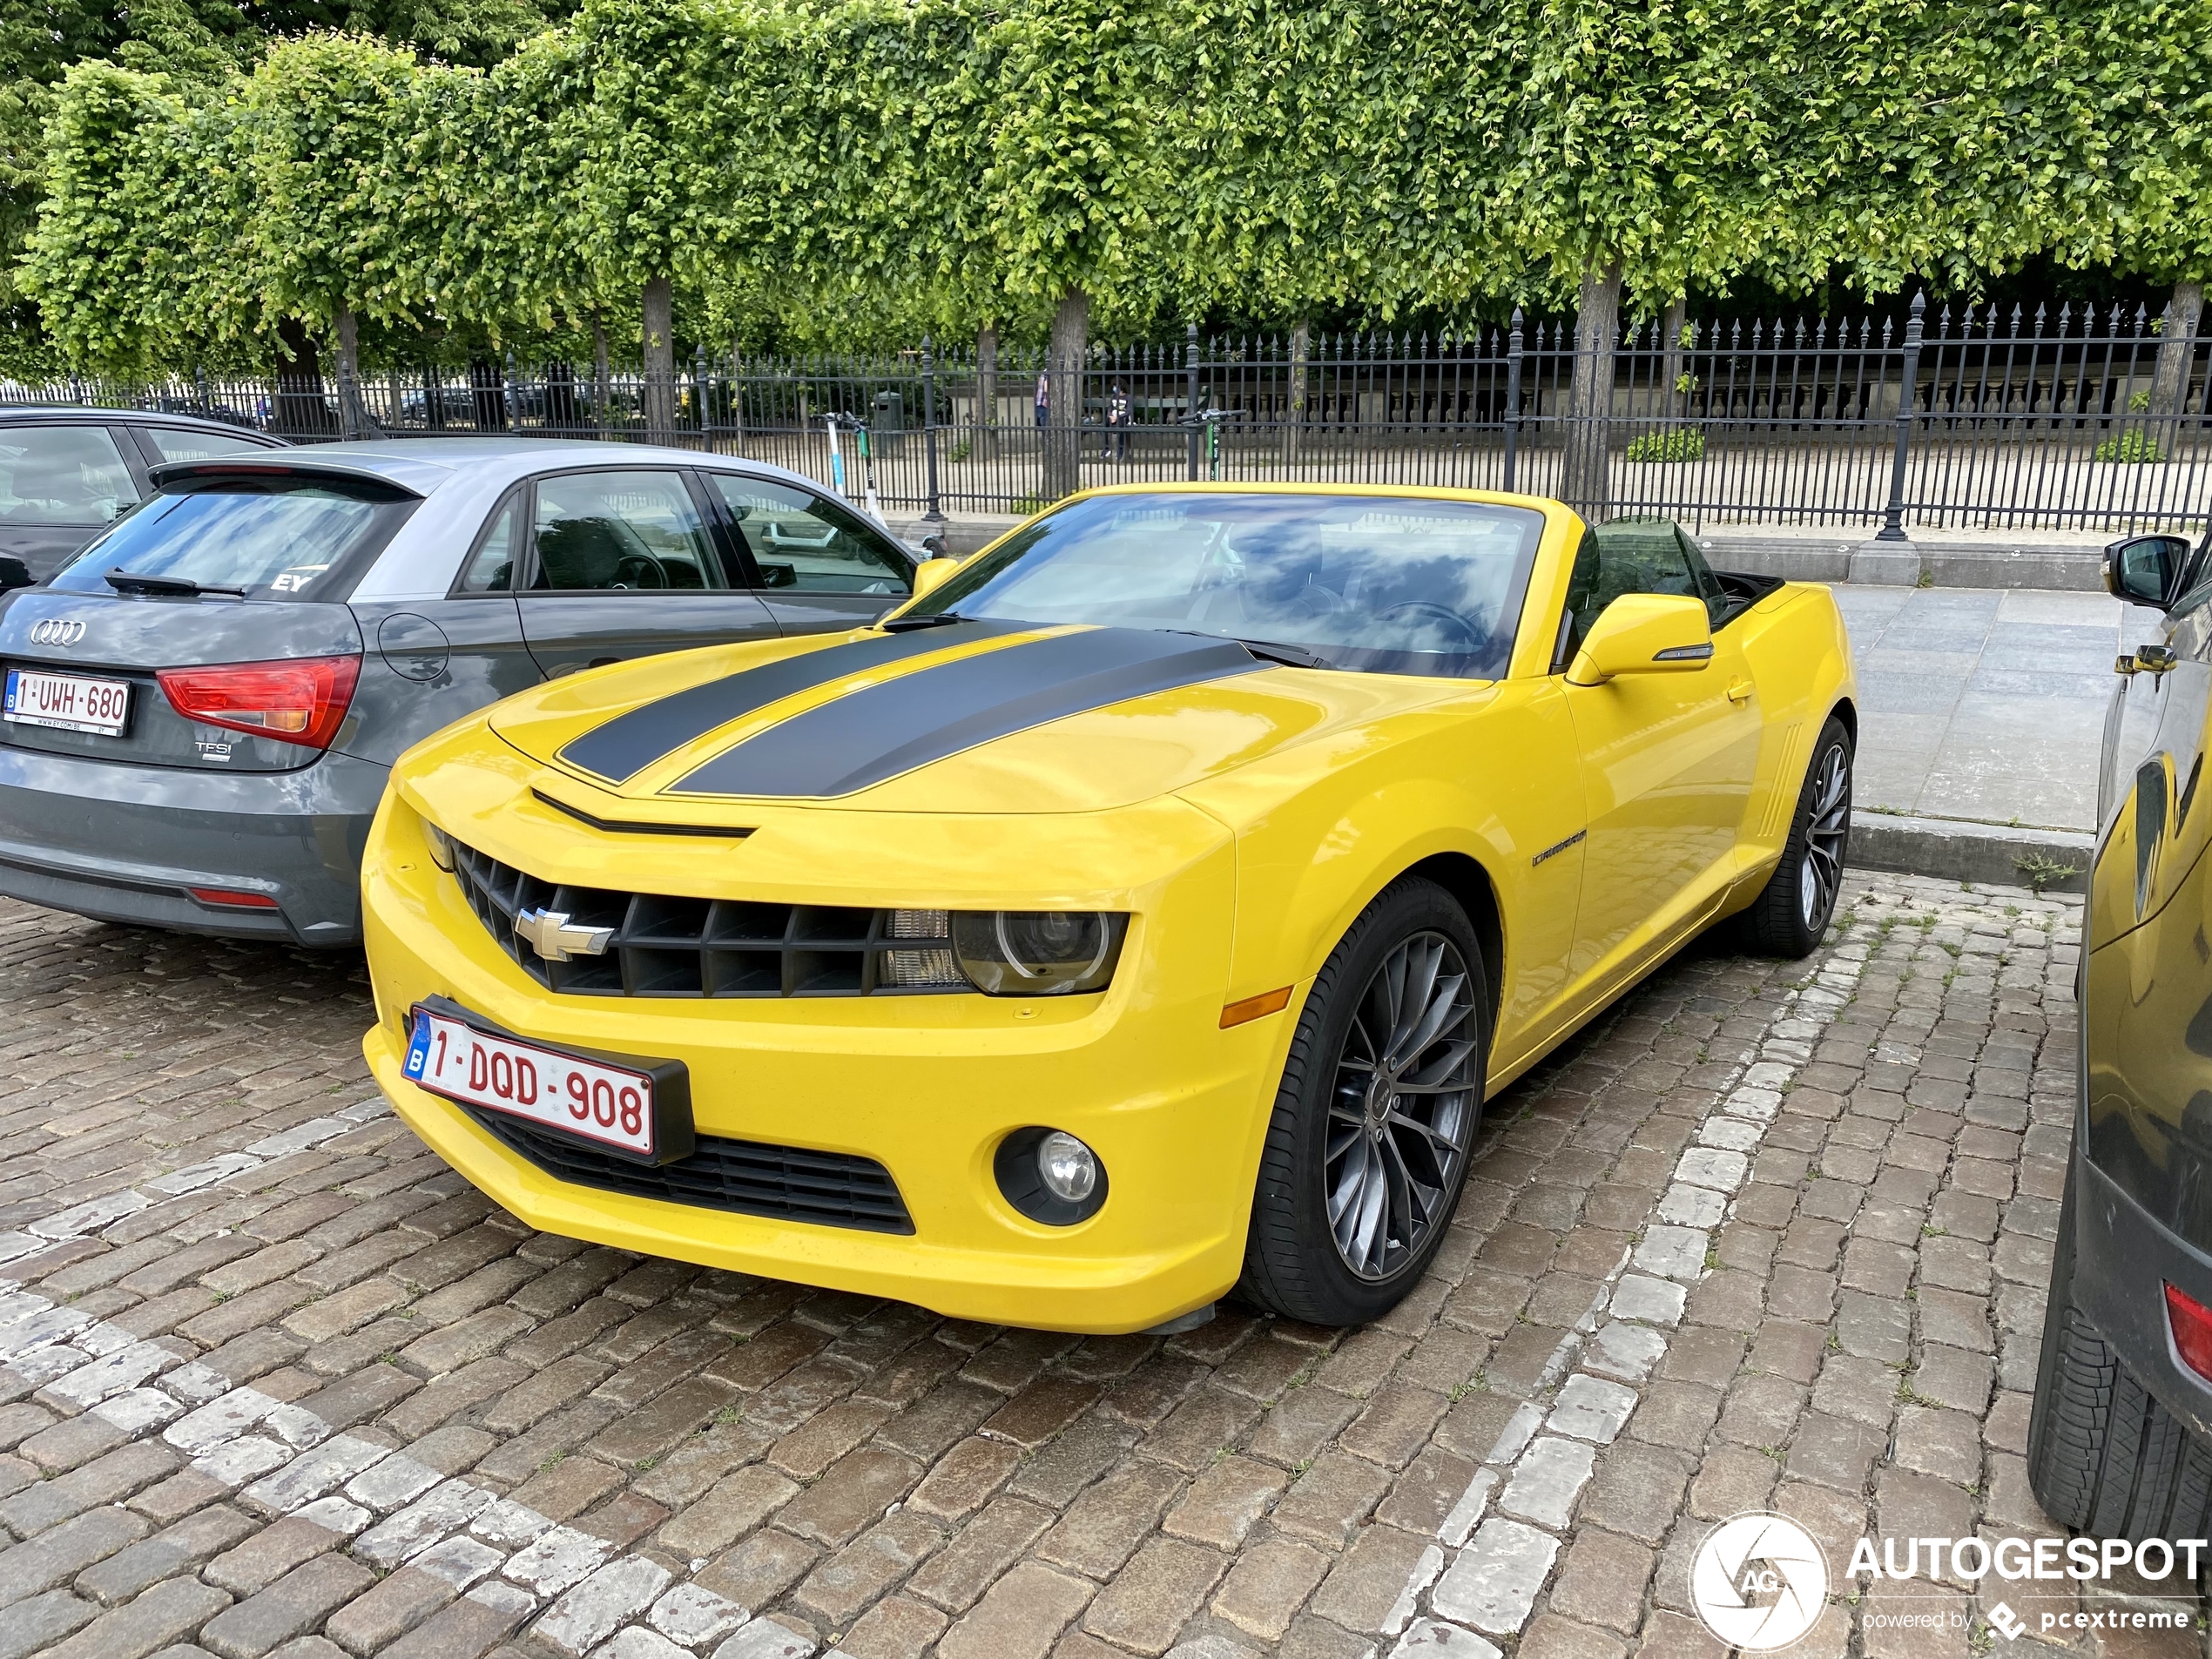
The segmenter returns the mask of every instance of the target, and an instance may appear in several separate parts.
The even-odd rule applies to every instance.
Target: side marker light
[[[1222,1010],[1219,1022],[1221,1028],[1227,1029],[1282,1010],[1288,1006],[1294,988],[1287,986],[1226,1005]]]

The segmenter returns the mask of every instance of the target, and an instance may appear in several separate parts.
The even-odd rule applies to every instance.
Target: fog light
[[[1054,1196],[1067,1203],[1078,1204],[1089,1197],[1097,1184],[1098,1165],[1091,1149],[1072,1136],[1055,1130],[1047,1135],[1038,1144],[1036,1157],[1039,1171],[1044,1184]]]
[[[1003,1197],[1025,1217],[1050,1225],[1073,1225],[1099,1212],[1108,1196],[1108,1174],[1096,1153],[1077,1137],[1061,1130],[1035,1126],[1015,1130],[1001,1142],[994,1158],[994,1171]]]

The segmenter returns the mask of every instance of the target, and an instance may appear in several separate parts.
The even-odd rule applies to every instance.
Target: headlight
[[[995,995],[1046,995],[1100,990],[1111,981],[1129,917],[1118,912],[1010,912],[954,913],[950,919],[953,951],[961,970],[980,991]]]

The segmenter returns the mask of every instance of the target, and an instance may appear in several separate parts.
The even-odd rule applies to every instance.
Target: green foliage
[[[351,314],[369,354],[478,355],[520,342],[634,341],[641,287],[664,276],[691,334],[841,346],[994,327],[1033,335],[1070,290],[1087,293],[1101,330],[1129,333],[1206,307],[1297,318],[1333,307],[1453,314],[1567,299],[1587,273],[1618,273],[1634,315],[1746,273],[1784,290],[1838,277],[1884,289],[1918,272],[1969,280],[2038,254],[2195,277],[2212,257],[2212,223],[2194,207],[2212,186],[2212,9],[2171,1],[1714,0],[1692,10],[1572,0],[592,0],[556,28],[567,0],[288,0],[240,8],[172,0],[94,13],[80,0],[0,0],[0,43],[25,70],[0,92],[0,251],[29,236],[20,276],[60,354],[88,368],[172,366],[266,349],[281,319],[321,332]],[[1630,459],[1692,459],[1686,429],[1639,438]]]
[[[1627,444],[1624,458],[1630,462],[1670,462],[1699,461],[1704,458],[1705,446],[1703,430],[1693,428],[1678,428],[1639,435]]]
[[[241,107],[229,100],[193,108],[174,95],[164,78],[94,62],[69,71],[50,132],[49,194],[18,280],[37,302],[57,346],[71,361],[96,368],[132,372],[207,351],[246,328],[254,313],[253,260],[239,257],[253,193]]]
[[[2141,429],[2131,429],[2099,442],[2093,451],[2093,459],[2097,462],[2128,464],[2163,464],[2168,458],[2151,434]]]

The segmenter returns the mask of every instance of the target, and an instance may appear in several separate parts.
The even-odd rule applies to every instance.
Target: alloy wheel
[[[1369,1281],[1388,1278],[1426,1244],[1456,1187],[1477,1116],[1477,1014],[1464,961],[1454,943],[1443,934],[1422,930],[1393,948],[1359,997],[1338,1057],[1330,1099],[1323,1175],[1329,1224],[1339,1258],[1354,1275]]]
[[[1824,754],[1814,784],[1812,809],[1806,832],[1799,878],[1800,900],[1804,920],[1809,930],[1816,935],[1824,930],[1832,913],[1840,886],[1850,817],[1850,779],[1846,750],[1840,743],[1831,745]]]

